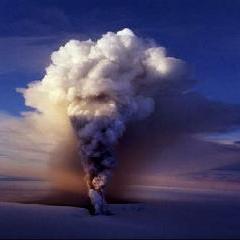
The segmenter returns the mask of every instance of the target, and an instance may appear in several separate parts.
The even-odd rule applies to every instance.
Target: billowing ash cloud
[[[125,131],[127,122],[135,120],[144,119],[154,111],[154,98],[164,84],[173,81],[179,81],[187,77],[185,65],[182,61],[171,57],[167,57],[165,49],[156,45],[153,41],[140,39],[129,29],[124,29],[116,33],[108,32],[96,41],[89,40],[85,41],[71,40],[51,55],[52,64],[46,68],[46,74],[42,80],[31,83],[27,89],[21,90],[26,100],[26,105],[35,108],[37,112],[30,114],[29,118],[37,118],[41,115],[41,121],[47,121],[53,132],[66,129],[70,132],[72,127],[78,143],[78,153],[85,173],[91,201],[95,207],[95,211],[99,213],[107,211],[103,191],[116,163],[116,158],[114,148],[119,139]],[[69,118],[72,125],[67,124]]]

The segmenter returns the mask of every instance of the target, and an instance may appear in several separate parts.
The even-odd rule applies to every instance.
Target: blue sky
[[[126,27],[130,28],[139,36],[155,39],[160,44],[167,48],[169,55],[180,58],[186,61],[198,82],[196,90],[211,99],[223,101],[229,103],[240,103],[240,96],[239,92],[240,86],[240,68],[239,64],[240,50],[240,1],[226,0],[205,0],[200,1],[186,0],[173,0],[165,1],[159,0],[143,1],[117,0],[113,1],[99,0],[93,1],[31,0],[0,0],[0,91],[0,110],[15,114],[25,109],[23,98],[15,91],[15,87],[24,87],[28,82],[42,78],[44,74],[44,68],[48,65],[50,53],[71,38],[85,39],[90,38],[96,38],[107,31],[115,31]]]
[[[154,169],[164,171],[168,175],[170,170],[204,171],[220,166],[230,165],[239,159],[239,119],[239,107],[230,105],[234,103],[240,104],[240,68],[239,64],[240,50],[240,1],[226,0],[167,0],[133,0],[94,0],[90,1],[68,0],[0,0],[0,119],[6,120],[0,126],[0,151],[1,171],[10,174],[24,175],[28,171],[34,176],[41,171],[39,159],[47,160],[42,156],[47,148],[42,144],[39,135],[36,142],[29,140],[24,131],[27,127],[23,129],[18,127],[18,118],[5,116],[3,112],[8,112],[13,115],[17,115],[26,109],[23,98],[15,89],[19,87],[24,87],[30,82],[41,79],[44,75],[45,68],[50,62],[50,54],[70,39],[75,38],[82,40],[90,38],[95,39],[107,31],[118,31],[126,27],[131,29],[140,37],[154,39],[158,44],[167,48],[168,55],[185,60],[188,64],[197,83],[194,88],[199,94],[185,94],[182,98],[170,99],[166,98],[161,106],[160,117],[156,118],[152,131],[161,133],[165,130],[165,134],[159,141],[160,145],[156,145],[161,151],[161,164]],[[196,139],[189,138],[183,139],[178,137],[183,133],[195,133],[200,131],[204,133]],[[11,120],[21,131],[24,141],[18,137],[18,132],[6,128]],[[222,133],[234,124],[238,125],[232,132]],[[202,96],[223,103],[214,103],[201,97]],[[6,154],[13,153],[15,158],[10,159]],[[44,151],[34,151],[41,145]],[[15,140],[19,144],[17,149],[14,144]],[[234,148],[227,148],[230,143]],[[239,169],[239,164],[232,167]],[[165,110],[165,119],[162,114]],[[37,166],[31,169],[32,165]]]

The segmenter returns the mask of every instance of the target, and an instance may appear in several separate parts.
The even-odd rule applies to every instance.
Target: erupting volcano
[[[185,64],[180,60],[167,56],[164,48],[157,46],[153,40],[145,40],[138,37],[129,29],[124,29],[116,33],[108,32],[96,41],[89,40],[85,41],[71,40],[51,55],[51,63],[46,70],[46,74],[42,80],[31,83],[28,88],[22,90],[28,106],[35,108],[38,112],[32,113],[39,116],[50,115],[52,116],[44,119],[51,119],[53,125],[55,120],[59,122],[62,115],[67,115],[78,141],[78,152],[86,177],[86,181],[89,191],[89,196],[94,207],[96,214],[104,214],[108,212],[107,206],[104,196],[104,190],[116,164],[116,154],[114,149],[119,139],[126,129],[126,124],[130,121],[142,119],[150,115],[154,109],[154,98],[159,90],[161,85],[168,81],[182,79],[185,73]],[[61,124],[56,125],[61,128]]]

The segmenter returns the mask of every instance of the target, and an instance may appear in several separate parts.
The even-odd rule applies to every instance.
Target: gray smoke
[[[38,110],[29,117],[36,119],[35,121],[48,123],[48,128],[52,127],[52,133],[58,140],[70,135],[72,127],[78,142],[78,153],[84,170],[89,191],[89,196],[95,208],[96,213],[103,213],[107,211],[104,196],[104,189],[116,164],[115,147],[119,139],[125,131],[127,122],[147,118],[154,111],[154,98],[163,86],[171,82],[179,82],[187,77],[187,72],[183,61],[170,57],[166,57],[166,50],[152,41],[140,39],[129,29],[124,29],[116,33],[108,32],[96,41],[89,40],[85,41],[71,40],[51,55],[52,62],[46,70],[46,74],[42,80],[31,83],[27,89],[22,89],[27,105]]]

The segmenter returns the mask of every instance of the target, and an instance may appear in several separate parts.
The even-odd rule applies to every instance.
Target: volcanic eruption
[[[57,123],[66,115],[77,139],[79,159],[82,164],[89,192],[89,196],[96,214],[106,214],[108,210],[104,195],[105,188],[117,163],[116,159],[115,146],[127,127],[127,122],[146,118],[154,111],[154,99],[161,86],[166,82],[183,78],[186,72],[184,62],[172,57],[167,57],[165,49],[159,46],[152,40],[145,40],[138,37],[129,29],[126,28],[117,32],[108,32],[96,41],[90,40],[85,41],[71,40],[51,54],[51,63],[46,69],[46,73],[43,79],[29,84],[28,88],[22,90],[26,101],[26,105],[35,108],[38,116],[48,116],[44,121],[51,119],[52,125],[56,122],[55,128],[60,130],[65,126]]]

